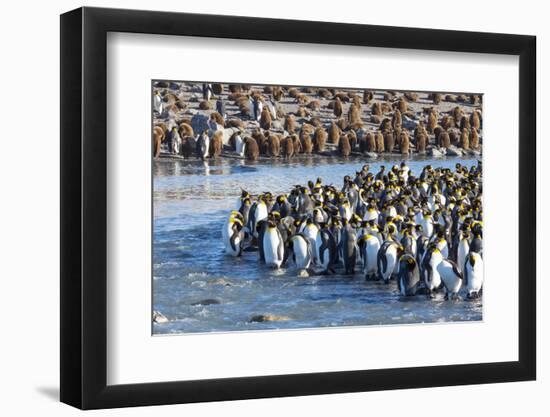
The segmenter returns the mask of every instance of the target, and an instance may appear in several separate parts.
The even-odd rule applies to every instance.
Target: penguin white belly
[[[314,258],[315,256],[318,263],[321,259],[320,252],[322,245],[323,242],[322,241],[321,233],[318,232],[316,238],[315,243],[315,247]]]
[[[462,279],[456,273],[451,263],[445,260],[442,260],[437,267],[437,269],[445,286],[447,293],[456,294],[459,292],[462,285]]]
[[[389,281],[396,268],[397,260],[397,250],[396,245],[392,244],[387,249],[384,255],[386,258],[386,269],[381,271],[380,272],[385,282]]]
[[[278,234],[274,231],[268,230],[264,233],[263,242],[263,248],[265,260],[266,265],[275,268],[279,268],[282,263],[282,257],[279,256],[279,246],[280,240]]]
[[[328,269],[331,258],[330,250],[327,245],[327,247],[323,250],[323,254],[319,253],[319,259],[323,258],[323,261],[321,265],[324,271],[325,271]],[[322,254],[322,258],[321,256]]]
[[[437,247],[440,251],[443,257],[444,258],[448,258],[449,253],[448,249],[448,245],[446,240],[441,240],[437,242]]]
[[[319,234],[319,230],[318,229],[315,225],[311,224],[312,225],[307,225],[304,229],[303,233],[310,241],[312,248],[312,252],[315,258],[318,258],[317,253],[318,255],[318,249],[317,242]]]
[[[341,212],[342,217],[348,220],[348,222],[351,218],[352,214],[351,208],[349,207],[342,207]]]
[[[233,223],[228,219],[227,219],[222,229],[222,238],[224,243],[225,249],[225,254],[233,256],[240,256],[241,252],[241,244],[242,238],[240,233],[233,230]]]
[[[154,108],[158,113],[162,113],[162,102],[160,97],[159,96],[155,96],[154,104]]]
[[[374,220],[375,221],[378,219],[379,215],[378,211],[376,210],[367,210],[363,218],[363,220],[368,221]]]
[[[378,272],[377,255],[380,248],[380,243],[378,239],[373,236],[365,241],[363,260],[364,264],[364,273],[367,275],[376,275]]]
[[[255,237],[259,237],[258,236],[257,226],[260,221],[265,220],[267,219],[268,215],[267,210],[267,206],[263,203],[261,203],[256,206],[254,224],[254,229],[253,233]]]
[[[465,275],[467,275],[467,279],[466,288],[469,295],[477,294],[482,289],[483,283],[483,261],[481,257],[477,254],[475,254],[476,259],[473,268],[469,261],[465,263]]]
[[[240,256],[241,252],[241,238],[240,234],[238,234],[238,232],[234,232],[237,233],[235,237],[231,235],[225,240],[225,244],[226,254],[237,257],[238,256]],[[231,241],[233,241],[233,246],[231,242]]]
[[[437,290],[441,284],[441,277],[438,268],[439,264],[442,262],[442,258],[439,256],[434,256],[432,253],[432,257],[429,262],[429,266],[431,270],[431,278],[428,270],[426,269],[423,271],[425,283],[427,288],[431,291]],[[428,252],[424,253],[424,257],[428,256]]]
[[[241,137],[239,136],[238,135],[235,139],[235,142],[236,152],[239,156],[243,156],[244,154],[244,143]]]
[[[304,238],[300,236],[296,236],[292,241],[292,247],[294,255],[294,259],[296,267],[300,270],[309,268],[311,262],[311,258],[308,249],[308,245]]]
[[[457,263],[458,267],[461,272],[464,272],[464,267],[466,260],[466,258],[469,252],[469,243],[467,239],[462,239],[459,243],[457,250]]]
[[[432,236],[433,232],[433,224],[431,220],[432,219],[427,219],[423,218],[420,224],[422,225],[422,233],[425,237],[429,238]]]

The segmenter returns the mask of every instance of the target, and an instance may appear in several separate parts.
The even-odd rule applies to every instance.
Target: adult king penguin
[[[266,265],[272,268],[280,268],[284,258],[284,243],[280,232],[275,223],[271,220],[267,222],[267,227],[263,235],[263,241],[262,248]]]
[[[416,293],[418,285],[420,281],[420,276],[418,266],[414,256],[410,254],[404,254],[400,259],[397,281],[399,290],[402,296],[414,296]]]
[[[378,253],[380,249],[380,243],[379,239],[375,236],[367,233],[361,237],[362,245],[363,270],[365,274],[365,277],[368,281],[376,278],[378,274]]]
[[[292,257],[298,271],[298,275],[303,277],[307,277],[309,275],[307,270],[310,266],[312,262],[312,249],[310,240],[307,237],[300,233],[298,233],[290,238],[292,254]]]
[[[467,292],[467,297],[471,299],[479,297],[481,293],[483,284],[483,260],[480,254],[476,252],[470,252],[467,257],[464,267],[464,276],[465,284]]]

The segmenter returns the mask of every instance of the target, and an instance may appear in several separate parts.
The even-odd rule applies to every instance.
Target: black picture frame
[[[93,8],[84,7],[61,15],[61,260],[61,401],[79,408],[89,409],[322,394],[532,380],[536,378],[536,47],[536,38],[532,36],[303,21],[148,11]],[[514,55],[519,57],[519,240],[519,361],[490,363],[248,377],[108,386],[106,382],[107,368],[107,284],[107,110],[106,38],[108,32],[121,32],[277,41]]]

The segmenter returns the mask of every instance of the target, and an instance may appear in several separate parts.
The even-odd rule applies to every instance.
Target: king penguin
[[[203,160],[205,160],[209,153],[210,139],[208,135],[206,129],[199,137],[196,144],[197,148],[197,156]]]
[[[318,260],[323,269],[324,273],[335,273],[333,267],[336,263],[338,259],[338,252],[336,239],[327,224],[323,224],[319,233],[321,244],[318,248],[318,254],[319,258]]]
[[[467,297],[472,299],[473,298],[478,298],[481,294],[483,283],[483,260],[480,254],[476,252],[470,252],[465,262],[464,267],[464,275],[465,285],[467,292]]]
[[[298,271],[298,276],[308,276],[307,270],[310,266],[312,262],[312,249],[310,240],[307,237],[300,233],[298,233],[290,238],[291,243],[292,257]]]
[[[400,259],[399,269],[398,274],[397,281],[399,290],[402,296],[412,296],[416,295],[417,288],[419,284],[420,280],[420,276],[418,266],[414,256],[410,254],[404,254]]]
[[[378,253],[380,249],[380,240],[376,236],[367,233],[361,237],[362,245],[363,270],[365,274],[365,277],[368,281],[376,278],[378,274]]]
[[[391,239],[385,241],[381,246],[378,252],[377,256],[378,272],[381,279],[387,284],[388,284],[394,272],[398,265],[399,252],[403,249],[398,243]]]
[[[280,268],[284,258],[284,243],[279,230],[273,221],[268,221],[266,230],[263,234],[263,241],[262,248],[266,265],[272,268]]]
[[[462,275],[458,268],[456,263],[450,260],[446,259],[442,259],[439,263],[437,267],[440,276],[445,288],[446,292],[445,299],[455,299],[457,296],[462,286]]]
[[[433,299],[433,292],[437,291],[441,285],[441,277],[437,268],[439,264],[443,259],[439,250],[436,246],[432,244],[427,249],[422,260],[422,273],[424,282],[428,292],[428,296]]]
[[[225,223],[222,231],[222,235],[224,240],[225,246],[225,253],[232,256],[236,257],[241,256],[242,252],[242,247],[244,235],[243,230],[243,221],[241,213],[237,211],[233,211]]]
[[[155,91],[153,99],[153,105],[154,111],[158,113],[158,114],[162,114],[163,110],[163,106],[162,99],[158,91]]]
[[[344,273],[347,275],[354,274],[357,254],[357,246],[356,242],[357,240],[356,233],[354,229],[348,222],[342,229],[341,243],[342,249],[342,258],[344,266]]]

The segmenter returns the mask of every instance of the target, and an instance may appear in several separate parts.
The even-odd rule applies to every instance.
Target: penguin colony
[[[425,166],[418,176],[413,175],[406,162],[387,170],[383,165],[378,172],[371,172],[367,164],[353,176],[346,176],[341,187],[324,184],[321,178],[303,185],[296,185],[286,194],[274,195],[268,192],[255,196],[243,189],[236,209],[229,213],[223,226],[222,237],[227,255],[238,257],[245,251],[259,251],[258,261],[272,268],[294,268],[301,277],[338,273],[386,283],[395,282],[402,297],[425,294],[433,298],[436,292],[444,292],[445,298],[456,299],[462,293],[469,298],[479,298],[483,288],[482,204],[482,162],[468,169],[457,162],[455,170]]]
[[[325,88],[269,86],[254,86],[237,84],[193,83],[158,81],[153,84],[153,119],[152,144],[154,156],[173,156],[202,159],[228,157],[256,160],[262,158],[289,158],[310,154],[343,156],[360,155],[375,159],[382,154],[449,156],[473,155],[480,156],[482,149],[482,95],[476,95],[379,91]]]

